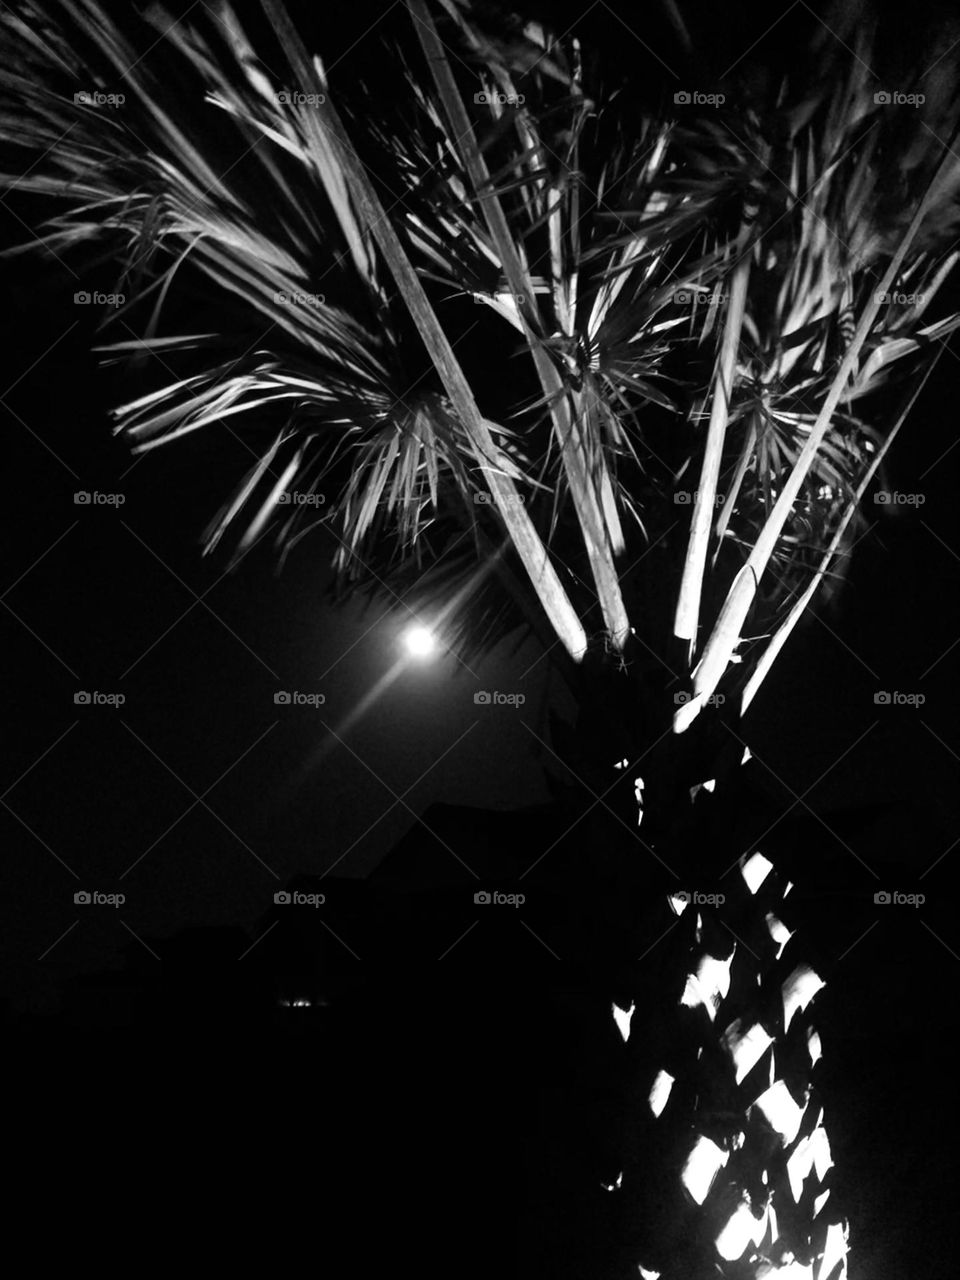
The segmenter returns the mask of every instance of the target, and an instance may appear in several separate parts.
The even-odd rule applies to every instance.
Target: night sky
[[[90,316],[72,305],[73,278],[63,268],[21,263],[8,269],[6,433],[9,455],[4,611],[8,765],[4,902],[12,911],[4,942],[16,989],[38,981],[36,959],[74,919],[72,892],[83,887],[126,893],[125,917],[136,932],[162,933],[185,924],[251,922],[283,881],[296,871],[366,876],[424,808],[435,800],[503,810],[547,801],[545,705],[571,716],[569,699],[535,641],[506,645],[470,670],[451,656],[406,665],[358,721],[344,722],[397,661],[408,610],[390,596],[336,607],[326,597],[335,538],[322,531],[300,543],[279,573],[269,537],[232,572],[200,554],[199,535],[250,458],[245,446],[225,431],[213,430],[136,461],[111,437],[106,413],[114,375],[97,369]],[[901,832],[891,852],[916,876],[957,839],[957,698],[955,485],[955,353],[948,347],[895,451],[892,474],[898,491],[923,493],[925,502],[890,515],[874,505],[839,604],[819,611],[795,633],[743,731],[774,781],[820,810],[890,801],[908,804],[924,835]],[[52,952],[65,967],[96,965],[129,940],[122,928],[90,917]],[[524,706],[474,706],[477,689],[524,693]],[[923,693],[924,706],[875,707],[875,690]],[[323,706],[276,706],[277,691],[324,694]],[[124,695],[124,705],[74,706],[80,691]],[[75,492],[123,494],[121,505],[75,505]]]

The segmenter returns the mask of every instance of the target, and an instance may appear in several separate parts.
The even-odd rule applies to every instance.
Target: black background
[[[522,1246],[564,1270],[603,1215],[577,1196],[607,1126],[603,1054],[587,1049],[609,1004],[598,971],[563,950],[561,915],[542,905],[534,937],[502,921],[472,925],[474,887],[524,870],[549,817],[485,819],[436,809],[426,819],[443,843],[413,821],[436,801],[499,812],[547,802],[545,708],[572,713],[533,641],[466,670],[449,656],[404,671],[356,724],[346,719],[395,661],[404,611],[326,603],[333,539],[322,532],[300,544],[280,575],[265,543],[225,577],[223,561],[201,559],[198,535],[252,459],[240,441],[218,428],[135,462],[109,434],[108,406],[151,389],[96,368],[94,316],[71,301],[77,288],[111,289],[111,271],[30,256],[4,266],[3,415],[7,481],[2,568],[6,750],[2,867],[3,987],[18,1040],[42,1042],[56,1028],[108,1030],[138,1020],[138,1001],[158,1012],[150,1075],[188,1093],[224,1142],[269,1150],[274,1125],[286,1135],[271,1165],[292,1229],[321,1165],[347,1203],[405,1205],[388,1241],[399,1259],[427,1246],[439,1219],[507,1275]],[[817,945],[831,974],[823,1000],[826,1102],[854,1225],[853,1276],[948,1275],[955,1123],[949,1103],[959,955],[952,878],[958,837],[957,635],[957,342],[948,347],[894,449],[890,486],[926,500],[893,512],[873,505],[838,608],[820,610],[797,630],[744,727],[771,802],[756,823],[809,868],[823,922]],[[296,930],[273,923],[272,894],[297,873],[318,877],[328,870],[324,974],[330,991],[349,993],[303,1036],[277,1014],[268,987],[301,981]],[[191,1005],[191,1028],[217,1027],[216,1048],[245,1040],[273,1069],[244,1126],[219,1089],[188,1087],[182,1057],[167,1073],[172,1001]],[[114,1107],[150,1129],[134,1063],[113,1072]],[[338,1145],[336,1162],[317,1154],[354,1109],[371,1136]],[[77,888],[127,893],[123,911],[74,907]],[[877,888],[926,893],[923,909],[873,909]],[[323,690],[323,710],[274,706],[276,689]],[[476,688],[524,691],[524,708],[476,708]],[[125,693],[123,708],[74,706],[78,689]],[[354,1274],[371,1274],[364,1232],[346,1237]],[[879,689],[924,694],[922,708],[875,705]],[[78,490],[125,494],[122,508],[74,505]],[[358,885],[407,831],[377,889]],[[26,203],[10,199],[5,234],[18,241]],[[74,1095],[90,1063],[82,1053],[66,1071]],[[230,966],[259,938],[243,983]],[[394,966],[384,938],[409,951]],[[323,37],[349,45],[347,25]],[[308,1151],[311,1177],[292,1175]]]

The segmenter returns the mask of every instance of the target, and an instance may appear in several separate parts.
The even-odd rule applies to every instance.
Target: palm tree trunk
[[[700,820],[679,814],[672,836],[658,839],[659,853],[682,875],[682,884],[650,911],[625,988],[633,993],[627,1005],[613,1004],[613,1015],[624,1039],[629,1083],[625,1100],[621,1175],[608,1189],[617,1197],[623,1274],[658,1276],[663,1280],[698,1280],[723,1276],[743,1280],[780,1275],[802,1280],[839,1280],[846,1275],[846,1225],[830,1210],[829,1145],[813,1077],[822,1046],[810,1020],[810,1001],[824,983],[803,959],[803,934],[797,937],[788,897],[791,885],[760,852],[749,850],[729,863],[730,846],[717,826],[718,812],[708,792],[693,803]]]

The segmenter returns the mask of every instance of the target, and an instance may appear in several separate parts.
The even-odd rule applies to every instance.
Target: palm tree
[[[713,805],[749,758],[739,723],[817,592],[835,591],[857,535],[860,505],[959,316],[934,310],[955,261],[958,102],[943,67],[889,90],[871,73],[871,28],[864,16],[829,14],[783,70],[746,60],[717,76],[672,0],[661,16],[687,80],[673,85],[569,30],[467,0],[410,0],[329,71],[278,0],[268,0],[245,28],[227,4],[174,21],[157,6],[118,18],[94,0],[26,0],[1,18],[12,67],[0,109],[8,191],[41,199],[29,248],[98,255],[117,264],[118,307],[102,354],[135,370],[138,395],[116,409],[116,430],[140,453],[214,427],[240,434],[256,459],[206,531],[206,551],[229,543],[235,563],[271,531],[281,555],[312,532],[318,507],[288,496],[324,494],[321,523],[337,537],[336,567],[346,590],[393,589],[411,610],[428,612],[452,649],[469,657],[523,624],[534,629],[582,704],[582,721],[566,753],[588,792],[603,796],[675,880],[660,904],[676,925],[662,951],[657,1015],[623,998],[612,1006],[638,1086],[613,1195],[648,1208],[654,1229],[636,1229],[628,1212],[613,1265],[643,1276],[845,1276],[847,1227],[828,1207],[830,1151],[811,1077],[821,1050],[807,1010],[821,984],[789,929],[788,885],[760,850],[738,851],[721,900],[689,897],[719,883]],[[179,296],[197,320],[168,332],[164,319]],[[637,1158],[640,1138],[657,1156],[653,1186]],[[644,1020],[643,1046],[630,1033],[631,1017]]]

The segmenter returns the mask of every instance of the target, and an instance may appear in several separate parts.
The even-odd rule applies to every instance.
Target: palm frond
[[[229,5],[174,25],[158,8],[116,19],[94,0],[30,1],[3,18],[14,70],[0,97],[5,186],[45,200],[54,210],[37,235],[51,253],[110,253],[130,298],[101,354],[138,368],[138,394],[117,411],[117,429],[136,450],[149,450],[198,430],[233,431],[251,448],[251,466],[208,529],[208,550],[230,537],[239,555],[273,523],[281,552],[320,522],[337,532],[342,574],[393,537],[401,559],[426,564],[428,531],[455,509],[473,536],[506,536],[552,627],[572,655],[586,652],[585,618],[596,597],[609,647],[667,646],[660,617],[644,617],[631,569],[690,515],[681,553],[671,559],[674,631],[687,643],[693,695],[674,720],[684,730],[737,662],[739,682],[758,658],[743,630],[766,634],[832,570],[838,529],[892,428],[882,397],[898,381],[910,387],[960,322],[941,302],[955,266],[960,165],[937,140],[954,137],[959,108],[949,76],[928,74],[929,106],[909,121],[873,99],[867,23],[853,48],[814,39],[801,72],[730,82],[726,106],[650,109],[648,92],[604,81],[602,59],[586,56],[577,35],[459,1],[408,0],[405,31],[391,26],[390,71],[396,92],[371,99],[362,84],[328,75],[275,0],[264,5],[274,37],[267,68]],[[489,353],[510,342],[511,392],[470,372],[461,341]],[[202,320],[180,334],[165,330],[166,307],[190,293],[203,299]],[[689,513],[670,503],[680,482],[699,475]],[[89,101],[91,93],[126,95],[123,111]]]

